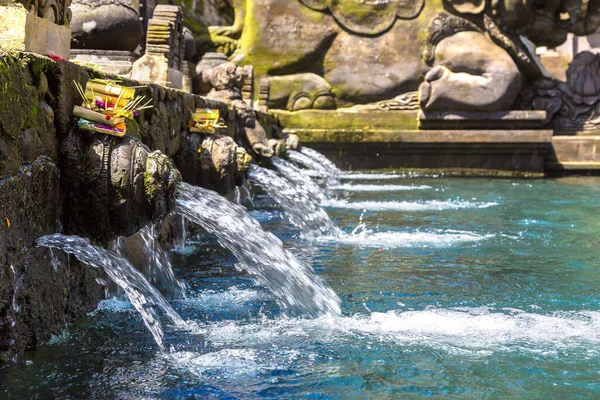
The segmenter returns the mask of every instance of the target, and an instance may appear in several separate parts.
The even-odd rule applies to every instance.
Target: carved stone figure
[[[65,223],[67,230],[80,232],[93,240],[104,241],[117,235],[132,235],[150,220],[157,220],[165,215],[173,208],[175,199],[175,185],[180,179],[180,174],[173,166],[168,157],[158,151],[152,152],[137,139],[130,136],[117,139],[105,135],[83,132],[73,129],[63,143],[61,151],[65,163],[64,176],[67,206],[71,211]],[[90,213],[89,210],[96,210],[96,213]]]
[[[257,155],[263,157],[271,157],[273,154],[273,150],[269,145],[266,133],[262,125],[258,122],[250,105],[245,102],[243,98],[243,88],[248,86],[248,76],[252,74],[252,66],[240,67],[231,62],[226,62],[211,69],[202,71],[198,77],[202,82],[202,86],[212,88],[206,95],[209,99],[218,100],[230,104],[236,108],[236,123],[241,127],[235,131],[244,132],[241,139],[246,143],[248,143],[252,151]]]
[[[567,70],[567,82],[550,79],[544,79],[528,83],[522,91],[516,104],[525,109],[545,110],[547,114],[547,126],[557,131],[573,131],[596,130],[600,129],[600,55],[585,51],[577,54]]]
[[[233,0],[236,21],[229,27],[210,27],[211,34],[235,38],[240,35],[239,46],[231,60],[254,65],[257,78],[267,78],[270,83],[269,106],[297,110],[311,108],[328,108],[386,101],[406,93],[418,91],[420,106],[426,110],[446,109],[496,111],[510,108],[518,95],[522,79],[538,79],[548,75],[534,55],[534,44],[553,47],[563,42],[568,32],[583,35],[594,31],[600,23],[600,6],[576,0],[560,1],[504,0],[487,2],[482,0],[401,1],[327,0]]]
[[[183,179],[187,182],[213,190],[225,195],[230,194],[234,189],[236,185],[240,185],[252,159],[243,147],[238,147],[234,140],[229,136],[215,135],[203,135],[192,133],[181,133],[181,148],[176,159],[177,164],[181,169]]]

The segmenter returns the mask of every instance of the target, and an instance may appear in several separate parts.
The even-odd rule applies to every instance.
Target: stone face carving
[[[69,220],[65,221],[67,230],[80,232],[94,240],[103,241],[118,235],[128,236],[134,233],[150,220],[156,220],[162,217],[172,209],[175,199],[175,185],[180,179],[179,173],[164,154],[157,151],[152,152],[137,139],[129,136],[117,139],[105,135],[82,132],[72,130],[64,142],[61,152],[65,162],[64,176],[65,182],[65,189],[68,194],[67,205],[71,211]],[[99,212],[90,214],[88,210],[99,210]]]
[[[240,34],[239,47],[231,59],[254,65],[257,78],[270,80],[268,106],[296,110],[310,108],[332,108],[332,101],[314,101],[328,91],[338,107],[387,101],[405,93],[419,91],[420,106],[426,110],[449,109],[491,111],[507,110],[512,106],[519,92],[522,78],[539,79],[545,75],[534,53],[535,45],[556,45],[562,41],[569,30],[577,34],[589,32],[600,24],[600,7],[586,5],[576,0],[549,2],[526,0],[521,1],[445,0],[438,2],[376,0],[299,0],[284,2],[277,0],[234,0],[236,20],[231,27],[211,27],[210,31],[235,38]],[[569,10],[567,22],[564,12],[565,8]]]
[[[183,179],[187,182],[213,190],[225,195],[231,192],[235,186],[241,184],[245,173],[249,166],[251,158],[243,148],[239,147],[231,137],[219,135],[202,135],[191,133],[182,133],[181,138],[182,147],[177,157],[177,164],[181,166]]]
[[[202,71],[199,77],[202,81],[204,85],[211,88],[206,96],[210,99],[221,101],[234,106],[236,110],[236,124],[240,125],[240,129],[236,131],[245,132],[241,139],[250,146],[251,150],[257,155],[263,157],[269,157],[273,155],[273,149],[269,146],[265,130],[257,120],[250,105],[244,101],[243,92],[244,87],[248,87],[248,79],[252,76],[253,70],[251,66],[240,67],[231,62],[226,62],[211,69]]]
[[[75,0],[71,6],[73,15],[71,23],[72,37],[72,48],[79,49],[134,51],[141,42],[142,34],[142,24],[139,18],[139,13],[130,0]]]
[[[577,54],[567,70],[567,81],[563,82],[550,79],[537,80],[526,85],[519,97],[517,104],[524,109],[545,110],[547,114],[547,126],[559,131],[575,131],[596,130],[600,129],[600,55],[585,51]]]

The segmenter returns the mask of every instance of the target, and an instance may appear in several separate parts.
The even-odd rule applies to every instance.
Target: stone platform
[[[374,131],[311,129],[296,129],[286,128],[284,132],[298,134],[302,143],[323,153],[340,167],[346,169],[413,168],[453,169],[477,169],[540,172],[544,172],[544,161],[552,140],[552,130],[444,130],[380,130]]]
[[[454,111],[423,114],[413,110],[381,110],[365,107],[333,110],[308,110],[295,112],[271,111],[286,132],[297,134],[303,143],[322,152],[342,168],[363,169],[396,168],[468,169],[543,172],[546,155],[551,148],[553,131],[539,128],[547,117],[544,111],[512,111],[497,113],[467,113]]]

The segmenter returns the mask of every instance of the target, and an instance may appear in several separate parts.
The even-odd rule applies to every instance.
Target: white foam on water
[[[379,312],[341,317],[326,316],[315,319],[287,319],[263,320],[257,323],[245,325],[230,321],[209,324],[207,328],[207,339],[212,345],[230,347],[242,344],[247,347],[278,346],[294,347],[294,344],[310,343],[317,340],[321,343],[336,345],[349,338],[366,337],[387,343],[391,342],[400,345],[422,345],[437,348],[470,350],[507,351],[513,347],[535,351],[557,351],[563,349],[600,344],[600,311],[560,312],[545,314],[538,314],[513,309],[495,310],[485,307],[448,309],[430,309],[419,311],[394,310],[383,313]]]
[[[435,248],[442,247],[447,247],[462,243],[477,242],[491,238],[496,236],[493,234],[479,234],[467,231],[444,230],[424,232],[417,231],[409,232],[396,232],[392,231],[380,232],[374,232],[367,229],[357,233],[344,234],[339,236],[324,236],[314,239],[318,242],[331,243],[379,248],[393,248],[400,247],[404,248],[419,247],[431,247]]]
[[[423,190],[432,189],[432,187],[427,185],[378,185],[358,184],[354,185],[350,184],[340,184],[342,185],[330,186],[329,189],[332,190],[340,190],[354,192],[391,192],[400,191]]]
[[[97,313],[101,311],[114,312],[135,312],[135,309],[131,303],[131,302],[119,299],[115,297],[103,300],[99,302],[97,308],[88,315],[97,315]]]
[[[442,201],[438,200],[420,201],[359,201],[353,202],[343,199],[331,199],[322,201],[322,206],[335,208],[374,211],[417,211],[467,209],[481,209],[499,205],[495,202],[475,202],[456,200],[450,200]]]

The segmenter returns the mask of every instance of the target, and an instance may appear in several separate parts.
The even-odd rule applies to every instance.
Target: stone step
[[[600,170],[600,136],[554,136],[552,139],[552,151],[548,153],[545,164],[545,168],[551,170]]]

